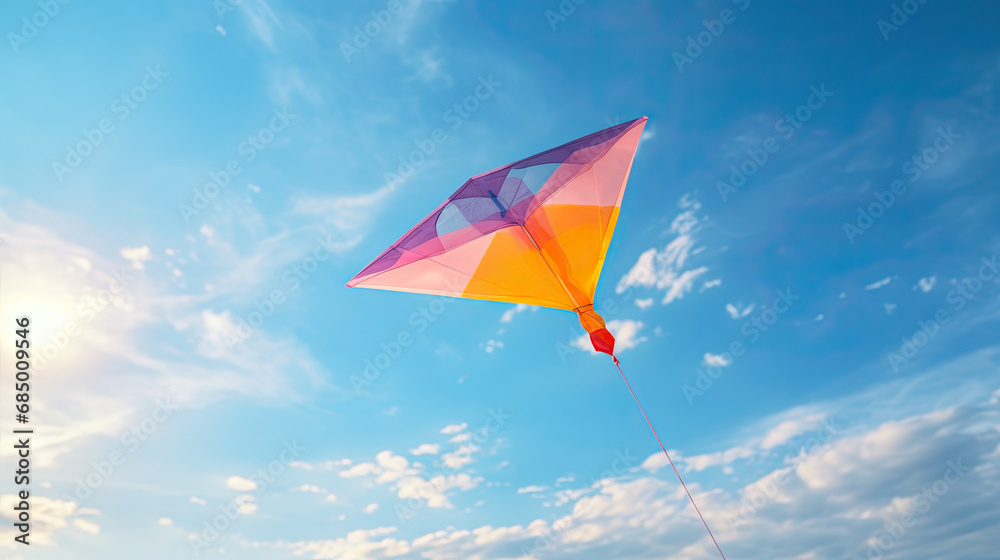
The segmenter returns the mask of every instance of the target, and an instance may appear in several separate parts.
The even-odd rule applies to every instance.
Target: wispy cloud
[[[755,304],[744,306],[741,303],[737,304],[726,304],[726,310],[732,319],[738,319],[748,316],[755,308]]]
[[[634,266],[620,279],[615,291],[620,294],[633,287],[651,288],[665,291],[662,304],[668,304],[691,292],[697,280],[709,270],[704,266],[688,268],[687,262],[691,256],[701,251],[695,249],[696,242],[693,236],[699,227],[700,223],[697,213],[702,206],[695,200],[685,196],[679,204],[684,211],[677,215],[671,224],[669,232],[676,237],[662,249],[652,248],[642,253]]]
[[[887,285],[892,281],[892,277],[887,277],[883,279],[870,284],[866,285],[864,289],[868,291],[876,290],[883,287]]]
[[[931,276],[927,278],[923,278],[919,279],[918,284],[913,289],[918,289],[924,293],[929,293],[934,287],[936,283],[936,276]]]

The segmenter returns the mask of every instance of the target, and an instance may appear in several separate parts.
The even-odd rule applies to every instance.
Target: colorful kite
[[[535,305],[577,312],[595,350],[611,355],[621,372],[619,361],[614,355],[614,339],[593,304],[597,284],[617,219],[633,159],[647,118],[641,117],[471,178],[432,213],[394,243],[346,285],[349,286]],[[640,404],[623,373],[636,404]],[[641,412],[656,436],[655,430],[643,411]],[[673,467],[664,445],[659,444]],[[688,491],[696,511],[701,514]]]

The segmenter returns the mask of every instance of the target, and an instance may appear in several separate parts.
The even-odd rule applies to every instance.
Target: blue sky
[[[1000,502],[1000,330],[999,159],[1000,7],[990,2],[864,2],[768,5],[754,1],[500,3],[418,0],[391,2],[103,2],[100,6],[54,1],[4,3],[0,123],[0,286],[5,384],[10,380],[14,316],[31,316],[35,348],[31,550],[12,542],[13,491],[8,475],[0,488],[1,542],[10,558],[284,558],[417,559],[711,558],[717,555],[609,359],[586,350],[575,315],[557,310],[346,288],[344,283],[469,177],[628,119],[649,116],[595,302],[618,338],[621,363],[726,552],[731,558],[984,558],[994,554]],[[0,446],[4,472],[13,470],[12,447]],[[9,395],[0,402],[4,421],[14,415]],[[369,362],[380,371],[359,383]]]

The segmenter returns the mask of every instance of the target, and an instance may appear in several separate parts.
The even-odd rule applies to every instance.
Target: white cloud
[[[525,304],[517,304],[517,305],[505,311],[501,317],[500,322],[504,323],[508,323],[512,321],[515,315],[524,311],[532,307]]]
[[[726,358],[724,355],[719,355],[713,354],[706,352],[703,357],[703,361],[704,365],[711,367],[725,367],[731,364],[731,360]]]
[[[54,545],[54,534],[67,526],[67,520],[77,513],[78,506],[75,502],[51,499],[32,492],[30,507],[30,543],[37,545]],[[11,525],[15,522],[20,522],[17,518],[18,512],[13,508],[22,500],[15,494],[1,494],[0,499],[0,515],[10,520],[0,527],[0,536],[7,547],[11,549],[15,546],[20,546],[13,540],[20,532]]]
[[[231,476],[226,481],[226,486],[231,489],[244,492],[257,490],[258,488],[257,484],[253,481],[239,476]]]
[[[689,233],[697,228],[699,221],[696,215],[697,211],[700,207],[699,205],[698,207],[684,212],[676,216],[671,225],[670,229],[671,233],[675,233],[684,235]]]
[[[767,432],[764,437],[760,445],[761,449],[770,449],[785,444],[794,437],[812,429],[820,425],[825,416],[824,414],[815,414],[804,417],[788,420],[782,422]]]
[[[473,455],[482,449],[477,446],[470,444],[464,444],[454,451],[441,456],[443,462],[449,469],[458,470],[474,461]]]
[[[332,471],[339,470],[343,467],[349,466],[353,464],[352,459],[342,459],[338,460],[329,460],[314,464],[309,463],[302,461],[293,461],[288,464],[292,467],[307,470],[325,470]]]
[[[83,257],[77,256],[72,256],[69,260],[76,266],[84,272],[90,272],[93,268],[92,263],[87,259]]]
[[[666,246],[662,251],[652,248],[643,253],[633,267],[619,282],[615,292],[620,294],[632,287],[655,288],[666,291],[662,303],[668,304],[690,292],[696,279],[709,270],[705,267],[683,270],[684,263],[695,242],[688,235],[682,235]]]
[[[492,353],[496,350],[505,348],[503,342],[490,339],[485,343],[480,343],[479,347],[484,348],[485,352]]]
[[[377,480],[379,484],[389,483],[399,479],[403,476],[409,474],[415,472],[409,469],[409,461],[405,458],[399,455],[395,455],[390,451],[383,451],[376,455],[377,462],[382,471]]]
[[[448,498],[447,493],[454,490],[461,491],[468,491],[474,489],[483,481],[483,477],[474,477],[465,473],[446,475],[438,475],[426,480],[416,476],[402,478],[396,485],[398,498],[403,499],[418,498],[424,500],[428,508],[445,508],[450,509],[454,507]]]
[[[375,512],[379,507],[379,504],[375,503],[371,503],[366,506],[363,510],[366,514],[371,514]]]
[[[615,348],[616,352],[632,349],[636,347],[640,344],[648,340],[645,336],[640,336],[640,332],[645,326],[643,322],[625,319],[627,320],[612,320],[607,323],[607,328],[615,338]]]
[[[308,542],[280,543],[279,546],[293,548],[296,556],[317,559],[336,559],[369,560],[378,558],[398,556],[412,552],[408,542],[392,538],[381,538],[396,531],[396,527],[380,527],[376,529],[351,531],[341,538]]]
[[[739,319],[747,316],[755,309],[755,303],[744,307],[741,302],[738,304],[726,304],[726,310],[732,319]]]
[[[698,293],[701,293],[709,289],[720,286],[722,283],[722,279],[712,279],[714,280],[704,281]]]
[[[519,488],[517,490],[517,494],[534,493],[545,492],[549,488],[546,486],[530,485],[525,487]]]
[[[434,455],[438,454],[440,450],[440,444],[420,444],[417,448],[409,450],[412,455],[425,455],[429,454]]]
[[[881,280],[880,280],[868,285],[866,285],[864,289],[870,291],[878,289],[887,285],[892,281],[892,277],[887,277]]]
[[[375,476],[375,482],[379,484],[386,484],[394,482],[404,476],[415,474],[419,471],[414,469],[406,458],[395,454],[391,451],[387,450],[379,453],[375,456],[375,462],[364,462],[356,464],[345,470],[339,471],[339,476],[343,478],[356,478],[368,476]],[[332,461],[321,465],[327,470],[333,470],[345,463],[342,461]]]
[[[893,311],[897,308],[897,305],[893,303],[884,303],[883,305],[886,315],[892,315]]]
[[[686,470],[691,471],[702,471],[710,467],[730,465],[737,460],[751,458],[756,454],[755,450],[746,446],[739,446],[725,450],[712,453],[692,456],[685,458]]]
[[[130,248],[122,248],[119,252],[122,257],[131,262],[132,267],[140,270],[145,268],[143,263],[152,259],[151,251],[148,246],[140,246],[142,247]]]
[[[100,531],[100,526],[95,523],[82,519],[77,518],[73,520],[73,525],[82,531],[92,534],[98,534]]]
[[[237,511],[242,515],[251,515],[258,511],[259,508],[252,495],[240,495],[232,502],[238,506]]]
[[[207,505],[207,501],[203,499],[195,497],[190,497],[189,500],[190,502],[199,505],[203,505],[201,506]]]
[[[661,469],[668,467],[670,463],[668,458],[664,453],[660,452],[651,455],[646,458],[640,466],[640,468],[655,474],[657,472]],[[684,457],[676,450],[669,450],[670,457],[679,461]]]
[[[635,300],[636,306],[643,310],[647,309],[655,303],[653,298],[639,298]]]
[[[354,478],[368,475],[376,472],[378,468],[374,463],[367,462],[357,464],[346,470],[339,473],[340,476],[344,478]]]
[[[158,520],[158,524],[162,526],[168,526],[173,525],[173,520],[169,518],[164,517],[159,519]]]
[[[913,288],[918,289],[925,293],[930,292],[934,287],[936,283],[936,276],[932,276],[928,278],[923,278],[919,279],[918,284]]]
[[[463,423],[459,424],[455,424],[449,425],[440,430],[440,433],[445,434],[455,434],[461,432],[467,428],[467,423]]]
[[[294,491],[297,491],[315,493],[327,494],[328,490],[319,487],[315,485],[302,484],[302,485],[291,489]]]
[[[699,253],[702,249],[695,249],[695,242],[693,235],[699,228],[700,221],[696,216],[701,204],[686,195],[679,204],[684,210],[673,221],[669,232],[677,236],[661,250],[654,247],[642,253],[636,263],[620,280],[615,291],[620,294],[633,287],[652,288],[665,291],[662,304],[668,304],[692,291],[695,281],[708,271],[708,267],[687,268],[687,262],[690,256]],[[709,287],[707,282],[703,287],[702,292]],[[718,279],[711,282],[722,282]]]

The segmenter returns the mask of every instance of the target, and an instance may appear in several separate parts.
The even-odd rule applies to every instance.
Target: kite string
[[[695,509],[713,542],[723,559],[725,560],[725,556],[705,519],[673,462],[669,454],[665,448],[634,392],[630,384],[620,366],[619,360],[613,354],[612,357],[621,374],[621,375],[648,425],[662,450]]]

